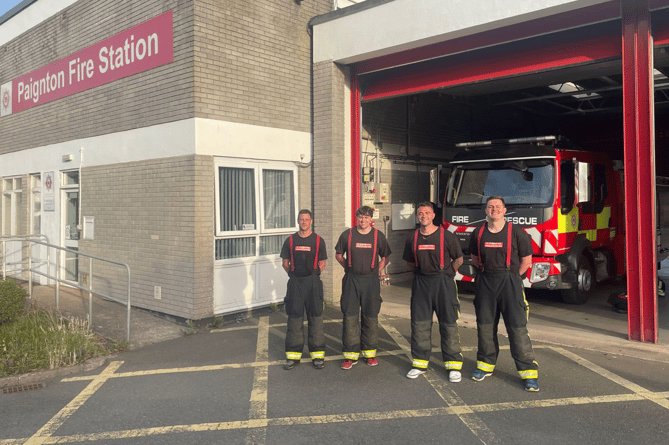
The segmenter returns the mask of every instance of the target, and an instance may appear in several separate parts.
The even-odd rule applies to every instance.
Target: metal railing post
[[[92,320],[93,312],[92,287],[92,278],[93,258],[89,258],[89,286],[88,290],[89,296],[89,326],[91,326],[92,328],[93,322],[93,318]]]
[[[131,277],[130,268],[126,265],[128,275],[127,286],[127,336],[126,341],[130,344],[131,330]]]
[[[56,310],[59,310],[59,303],[60,281],[60,261],[61,255],[58,251],[56,254],[56,283],[55,287],[56,291]]]
[[[32,279],[33,281],[32,264],[32,245],[29,244],[28,251],[28,260],[29,282],[29,295],[32,300],[33,297],[33,284]]]
[[[56,310],[60,310],[60,283],[62,282],[81,291],[88,291],[89,297],[89,323],[92,328],[93,319],[93,294],[127,306],[127,332],[126,339],[130,343],[131,333],[131,275],[130,268],[127,264],[83,253],[49,243],[48,237],[41,235],[33,236],[28,235],[24,236],[0,236],[0,248],[3,255],[2,262],[3,280],[6,276],[6,241],[24,241],[28,243],[28,259],[27,264],[29,272],[29,286],[31,298],[34,289],[33,282],[35,275],[47,277],[47,286],[50,286],[51,279],[55,279],[55,288]],[[113,296],[94,291],[93,273],[94,275],[93,260],[98,260],[113,265],[124,267],[127,273],[127,297],[125,302]],[[89,282],[87,288],[77,277],[77,281],[62,279],[62,252],[70,252],[76,255],[77,265],[82,257],[89,257]],[[46,273],[37,269],[44,263],[41,259],[42,255],[42,246],[46,247]],[[34,264],[32,256],[32,250],[35,244],[39,245],[39,259]],[[52,249],[56,252],[55,267],[55,274],[51,275],[51,253]],[[20,271],[24,271],[25,265],[22,252],[22,259],[20,263],[21,267]],[[46,242],[41,240],[46,238]]]

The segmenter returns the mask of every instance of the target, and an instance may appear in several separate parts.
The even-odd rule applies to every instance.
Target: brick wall
[[[189,319],[199,319],[212,315],[214,204],[213,158],[205,156],[185,156],[150,161],[98,167],[83,168],[81,181],[84,189],[81,199],[82,215],[95,217],[95,240],[80,240],[80,251],[126,263],[130,266],[132,275],[132,305]],[[95,265],[94,280],[117,296],[125,297],[125,283],[117,279],[121,274],[110,268],[106,271]],[[161,300],[154,299],[154,286],[161,286]],[[86,264],[81,264],[82,270],[87,270]]]
[[[345,195],[346,185],[345,164],[351,161],[345,157],[346,138],[345,123],[348,118],[345,114],[345,92],[346,78],[343,69],[331,62],[322,62],[314,66],[314,191],[314,208],[315,230],[327,242],[329,260],[327,268],[321,277],[323,281],[326,301],[338,303],[341,292],[341,280],[344,271],[334,258],[334,247],[340,235],[347,225],[345,218]]]
[[[140,2],[136,0],[81,0],[18,37],[0,48],[0,84],[4,83],[70,55],[80,50],[172,9],[174,21],[174,62],[166,65],[8,116],[0,118],[0,154],[76,139],[143,127],[193,117],[193,2],[180,0],[148,0]]]
[[[310,84],[311,80],[311,39],[307,31],[308,21],[315,16],[329,11],[332,6],[331,0],[307,0],[298,5],[292,0],[266,0],[262,1],[232,0],[217,1],[209,0],[196,0],[194,44],[195,50],[195,116],[200,117],[307,132],[311,130]]]

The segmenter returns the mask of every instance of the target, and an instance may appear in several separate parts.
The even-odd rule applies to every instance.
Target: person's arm
[[[288,273],[290,270],[290,260],[288,259],[283,259],[282,264],[283,269]]]
[[[379,259],[379,273],[381,274],[383,270],[388,263],[388,258],[386,257]]]
[[[345,269],[346,269],[346,261],[343,254],[341,254],[337,253],[335,257],[337,262]]]
[[[478,267],[479,269],[481,266],[480,261],[478,256],[472,254],[471,256],[471,260],[474,266]]]
[[[326,260],[322,260],[318,262],[318,266],[320,271],[322,272],[325,269],[326,265]]]
[[[527,255],[529,256],[521,257],[521,260],[519,272],[520,276],[524,276],[527,270],[531,267],[532,261],[532,255]]]
[[[459,257],[452,261],[452,266],[454,271],[457,272],[459,268],[463,263],[463,257]]]

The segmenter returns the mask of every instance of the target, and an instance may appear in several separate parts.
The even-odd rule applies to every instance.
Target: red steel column
[[[652,41],[648,0],[621,0],[622,26],[623,100],[624,124],[624,154],[626,225],[627,281],[628,301],[628,334],[630,339],[657,343],[657,312],[656,293],[657,281],[655,242],[655,172],[654,149],[654,106]]]
[[[360,156],[360,132],[361,124],[360,105],[361,107],[360,94],[357,74],[352,69],[350,90],[351,98],[351,198],[352,214],[351,227],[354,227],[357,223],[355,216],[356,211],[360,206],[361,198],[360,183],[361,185]]]

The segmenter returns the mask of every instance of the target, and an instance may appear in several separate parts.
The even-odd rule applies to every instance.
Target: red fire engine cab
[[[573,304],[586,303],[595,283],[625,275],[625,235],[622,161],[611,161],[605,153],[580,150],[563,137],[546,136],[540,137],[465,143],[456,145],[461,150],[450,163],[451,171],[444,197],[442,216],[443,226],[459,238],[466,260],[456,273],[456,279],[467,282],[474,281],[476,272],[469,255],[470,234],[485,221],[484,206],[487,196],[503,196],[507,207],[506,220],[523,227],[532,240],[533,252],[532,266],[523,281],[525,286],[540,289],[559,290],[564,301]],[[658,194],[660,201],[669,202],[669,187],[665,186]],[[658,262],[669,254],[669,249],[663,249],[658,245]],[[658,178],[658,182],[669,184],[664,178]],[[658,229],[658,244],[662,238]]]

